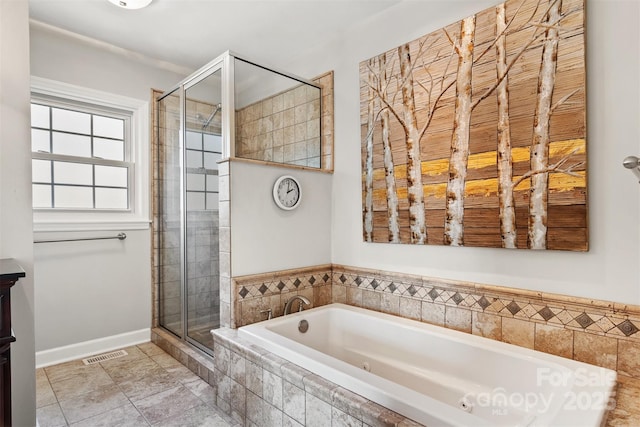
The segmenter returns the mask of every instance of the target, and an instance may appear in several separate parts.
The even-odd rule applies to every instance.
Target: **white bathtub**
[[[343,304],[325,306],[239,328],[240,336],[334,383],[420,423],[430,426],[599,426],[603,424],[615,384],[616,375],[614,371],[444,328]],[[307,320],[309,327],[306,333],[299,332],[298,327],[301,320]]]

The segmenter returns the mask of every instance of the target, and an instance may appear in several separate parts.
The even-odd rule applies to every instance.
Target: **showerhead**
[[[202,129],[204,129],[208,126],[215,116],[221,109],[221,103],[218,103],[215,108],[211,114],[206,120],[203,124]]]

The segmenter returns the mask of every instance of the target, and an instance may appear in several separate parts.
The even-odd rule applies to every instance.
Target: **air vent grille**
[[[116,351],[99,355],[88,358],[82,360],[85,365],[90,365],[122,357],[129,355],[124,349]]]

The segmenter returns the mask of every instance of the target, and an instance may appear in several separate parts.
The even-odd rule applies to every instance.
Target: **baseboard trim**
[[[41,368],[98,354],[142,343],[149,342],[151,337],[151,332],[150,328],[146,328],[138,330],[83,342],[36,352],[36,368]]]

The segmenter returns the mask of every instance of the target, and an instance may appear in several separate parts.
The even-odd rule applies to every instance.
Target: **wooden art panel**
[[[363,232],[365,241],[399,243],[586,251],[588,247],[587,210],[584,0],[510,0],[360,63],[360,105],[362,145]]]

